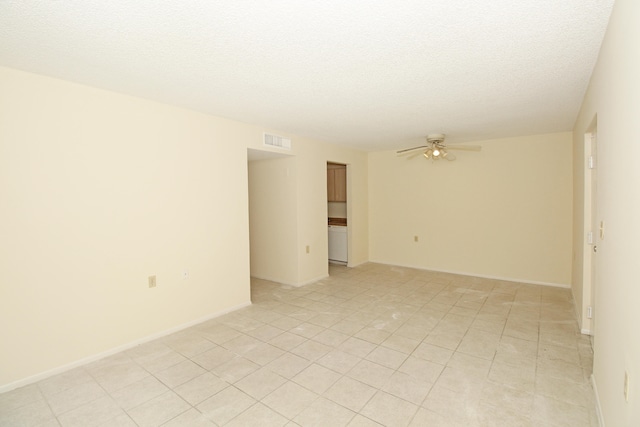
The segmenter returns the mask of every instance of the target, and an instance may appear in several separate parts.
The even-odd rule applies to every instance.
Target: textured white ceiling
[[[608,21],[613,0],[261,0],[81,0],[1,0],[0,5],[0,65],[38,73],[186,107],[224,117],[366,150],[393,149],[420,142],[427,133],[446,132],[449,142],[457,142],[571,130],[590,77]]]

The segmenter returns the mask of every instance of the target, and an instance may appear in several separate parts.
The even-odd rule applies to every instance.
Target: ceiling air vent
[[[291,139],[285,138],[281,136],[274,135],[266,133],[264,133],[264,145],[267,146],[279,148],[289,150],[291,150]]]

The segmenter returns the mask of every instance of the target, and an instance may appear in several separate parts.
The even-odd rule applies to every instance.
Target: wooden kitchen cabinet
[[[347,197],[346,190],[346,165],[328,164],[327,169],[327,193],[329,202],[346,202]]]

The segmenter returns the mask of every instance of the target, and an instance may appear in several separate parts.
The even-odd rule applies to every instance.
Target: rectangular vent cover
[[[285,138],[281,136],[264,133],[264,145],[267,146],[275,147],[288,150],[291,150],[291,139]]]

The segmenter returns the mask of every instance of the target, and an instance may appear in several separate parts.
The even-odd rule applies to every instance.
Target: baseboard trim
[[[371,262],[385,265],[409,268],[426,271],[451,274],[497,280],[520,283],[537,285],[570,289],[572,285],[566,284],[537,281],[525,279],[505,277],[498,276],[486,275],[475,273],[456,271],[439,269],[429,268],[418,266],[373,261],[369,261]]]
[[[605,427],[605,424],[602,412],[597,386],[595,378],[596,377],[592,374],[590,377],[591,382],[594,393],[595,398],[596,410],[598,421],[600,427]]]
[[[325,275],[306,281],[297,283],[287,282],[280,280],[272,278],[261,276],[252,275],[251,277],[257,279],[261,280],[265,280],[284,285],[294,287],[300,287],[325,279],[329,277],[329,275]]]
[[[325,279],[329,277],[329,275],[325,275],[317,278],[306,281],[294,286],[300,287],[303,286],[311,284],[321,280]]]
[[[45,379],[70,370],[79,367],[140,345],[177,332],[237,310],[252,305],[251,301],[247,301],[237,305],[211,314],[203,317],[168,329],[107,350],[43,372],[0,386],[0,393],[4,393]]]

